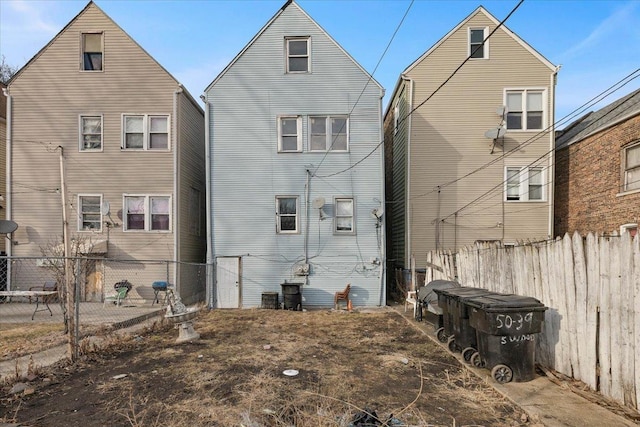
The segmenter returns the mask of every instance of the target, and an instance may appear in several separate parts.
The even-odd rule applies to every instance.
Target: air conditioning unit
[[[294,274],[297,276],[305,276],[309,275],[309,271],[310,267],[309,264],[301,264],[303,265],[296,266],[294,270]]]

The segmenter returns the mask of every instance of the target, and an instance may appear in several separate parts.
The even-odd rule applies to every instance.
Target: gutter
[[[12,97],[9,92],[9,88],[2,88],[3,94],[7,97],[6,112],[6,180],[5,209],[5,218],[8,220],[12,220],[12,184],[11,175],[12,155]],[[13,235],[6,246],[6,252],[8,257],[12,256],[13,242]],[[9,269],[7,278],[11,277],[10,271]],[[9,263],[7,268],[11,268],[11,263]],[[7,289],[11,289],[9,283]]]
[[[406,199],[405,203],[405,267],[407,267],[406,262],[410,259],[412,246],[411,232],[412,228],[411,201],[411,147],[412,121],[412,114],[410,114],[406,122],[407,130],[406,155],[407,159],[405,183],[406,181],[405,195]],[[408,112],[410,113],[413,109],[413,100],[414,80],[403,74],[402,74],[400,78],[408,83],[409,88],[407,97],[408,103]]]
[[[548,225],[548,238],[554,238],[554,216],[555,204],[554,200],[555,194],[555,135],[555,90],[557,82],[557,76],[561,66],[557,66],[555,70],[550,77],[550,83],[551,103],[550,107],[551,111],[550,117],[552,122],[550,135],[549,164],[548,166],[550,187],[548,191],[549,202]]]
[[[381,187],[381,207],[383,210],[383,214],[381,220],[376,222],[376,227],[379,227],[380,235],[380,245],[379,249],[380,257],[380,289],[379,306],[386,306],[386,236],[385,232],[386,228],[386,217],[385,178],[385,150],[386,144],[383,143],[380,152],[380,171],[382,172],[380,175]],[[379,104],[380,131],[379,140],[384,142],[384,121],[382,117],[383,108],[384,88],[381,92],[379,100]]]
[[[213,215],[212,206],[212,174],[211,170],[212,166],[210,136],[210,113],[211,107],[207,96],[203,95],[201,97],[205,104],[205,159],[206,195],[205,199],[206,207],[206,240],[207,244],[206,257],[206,299],[209,310],[214,308],[214,266],[214,262],[215,258],[214,251],[212,215]]]

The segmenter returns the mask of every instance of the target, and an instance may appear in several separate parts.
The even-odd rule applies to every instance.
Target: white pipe
[[[180,230],[177,226],[177,219],[178,211],[177,207],[180,201],[180,192],[178,186],[179,172],[178,153],[181,143],[179,139],[180,133],[178,129],[179,124],[178,115],[178,96],[183,93],[183,88],[180,84],[173,94],[173,116],[172,120],[173,124],[172,146],[173,156],[173,202],[172,206],[173,212],[173,244],[174,248],[173,253],[174,266],[173,271],[173,283],[175,284],[176,292],[180,292],[180,285],[177,280],[177,274],[178,266],[177,262],[180,258],[179,239],[179,234]]]
[[[6,191],[5,195],[5,218],[8,220],[12,220],[12,185],[11,174],[12,170],[11,166],[12,162],[12,97],[9,92],[8,88],[3,88],[3,94],[7,97],[6,112],[6,188],[2,191]],[[8,256],[12,256],[13,243],[13,239],[10,239],[6,251]],[[11,274],[8,274],[8,278],[10,278]]]
[[[206,193],[205,204],[206,202],[206,239],[207,243],[206,260],[207,265],[206,294],[207,303],[210,309],[214,307],[214,262],[215,258],[214,249],[214,239],[212,219],[213,212],[212,207],[212,164],[211,153],[212,145],[210,142],[210,104],[207,96],[201,97],[205,103],[205,161]]]
[[[376,220],[376,227],[379,227],[380,234],[381,238],[379,251],[380,255],[380,295],[379,302],[380,306],[386,306],[386,261],[385,257],[386,251],[386,236],[385,231],[386,224],[385,220],[386,216],[385,187],[385,173],[380,173],[380,177],[381,189],[380,193],[381,201],[381,207],[383,214],[379,220]],[[383,120],[382,116],[383,112],[383,104],[384,90],[382,90],[379,100],[378,107],[379,122],[381,125],[379,131],[379,140],[384,141],[384,133],[382,124]],[[385,171],[385,145],[383,142],[380,153],[380,171]]]

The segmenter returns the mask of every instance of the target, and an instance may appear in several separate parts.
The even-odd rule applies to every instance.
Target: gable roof
[[[313,24],[332,42],[366,75],[369,77],[370,81],[374,82],[380,89],[384,91],[384,88],[374,79],[372,75],[365,70],[351,55],[312,18],[293,0],[287,0],[285,3],[276,13],[258,32],[249,42],[233,59],[204,90],[205,93],[209,91],[226,73],[254,43],[272,24],[289,6],[294,6]]]
[[[482,13],[497,26],[501,23],[491,14],[481,6],[480,6],[475,10],[450,31],[403,71],[404,74],[409,72],[462,27],[478,13]],[[522,46],[551,70],[556,71],[557,67],[554,65],[521,38],[504,25],[503,25],[498,29],[502,31]]]
[[[640,89],[637,90],[619,99],[595,112],[591,112],[581,117],[570,124],[556,139],[556,148],[559,149],[580,141],[594,134],[634,116],[640,114]]]
[[[8,86],[39,57],[75,22],[91,7],[95,8],[118,29],[130,40],[145,54],[161,68],[169,77],[175,81],[194,102],[195,105],[202,110],[201,106],[197,104],[191,95],[185,87],[151,55],[141,46],[121,27],[92,0],[90,0],[84,8],[72,19],[41,49],[19,70],[12,77],[7,84]]]

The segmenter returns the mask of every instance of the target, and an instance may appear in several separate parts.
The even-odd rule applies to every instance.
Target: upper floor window
[[[78,231],[101,231],[102,223],[102,195],[78,195],[78,212],[79,216],[78,225]]]
[[[522,90],[506,90],[505,94],[507,111],[507,121],[506,125],[508,130],[542,130],[544,125],[544,91],[539,89],[524,89]]]
[[[102,150],[102,120],[103,122],[102,116],[96,115],[98,116],[80,116],[80,151],[98,150]]]
[[[488,54],[489,48],[488,41],[484,42],[488,32],[487,26],[482,28],[469,28],[469,47],[468,56],[473,59],[484,59],[488,58]]]
[[[640,142],[624,149],[624,191],[640,190]]]
[[[506,167],[506,201],[544,201],[544,196],[543,190],[544,186],[543,167]]]
[[[348,147],[348,118],[345,116],[312,116],[310,119],[310,151],[347,151]]]
[[[354,206],[354,202],[353,198],[335,198],[335,219],[334,224],[335,228],[334,230],[336,234],[355,234]]]
[[[302,118],[299,116],[282,116],[278,118],[278,152],[298,152],[302,151]]]
[[[277,219],[276,228],[277,233],[282,234],[291,234],[298,233],[298,198],[295,196],[276,196],[276,215]]]
[[[297,37],[293,38],[285,38],[286,50],[286,73],[306,73],[310,71],[310,37]]]
[[[126,149],[161,150],[167,150],[169,147],[169,116],[163,115],[123,115],[123,142],[122,147]]]
[[[82,70],[87,71],[103,71],[103,33],[99,32],[97,33],[83,33],[82,36],[82,59],[81,57]]]
[[[128,195],[124,197],[124,215],[125,219],[124,223],[125,231],[135,230],[148,231],[170,231],[171,217],[171,200],[170,196]]]

